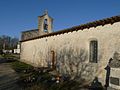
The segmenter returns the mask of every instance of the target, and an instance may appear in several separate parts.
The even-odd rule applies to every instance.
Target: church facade
[[[79,77],[87,82],[91,82],[95,77],[98,77],[99,81],[105,84],[106,72],[105,67],[106,67],[108,63],[110,58],[112,58],[114,53],[116,52],[120,52],[120,16],[116,16],[104,19],[77,26],[76,26],[59,31],[55,32],[52,31],[53,19],[49,16],[47,12],[43,15],[38,17],[38,29],[27,31],[22,32],[21,41],[21,54],[20,56],[22,61],[34,65],[32,66],[41,67],[47,67],[51,65],[52,68],[56,68],[57,71],[61,74],[67,74],[71,76],[73,78],[79,80],[78,77]]]

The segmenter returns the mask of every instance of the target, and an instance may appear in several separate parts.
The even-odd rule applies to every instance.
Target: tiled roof
[[[81,30],[88,28],[95,27],[102,25],[103,26],[107,24],[112,24],[116,22],[119,22],[120,20],[120,14],[119,16],[115,16],[108,18],[100,20],[94,21],[95,22],[91,22],[84,24],[80,25],[69,28],[55,32],[50,33],[40,36],[29,39],[20,41],[22,42],[30,40],[32,40],[45,37],[52,36],[65,33],[76,31]]]

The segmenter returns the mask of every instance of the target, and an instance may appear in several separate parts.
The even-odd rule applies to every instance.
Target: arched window
[[[47,19],[45,19],[44,22],[44,32],[48,32],[48,26]]]
[[[93,40],[91,41],[90,42],[90,59],[89,57],[90,62],[97,63],[98,55],[98,44],[97,40]]]

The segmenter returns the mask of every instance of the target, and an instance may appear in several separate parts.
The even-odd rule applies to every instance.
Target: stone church
[[[21,54],[20,56],[22,61],[30,64],[36,67],[47,67],[51,66],[52,68],[56,68],[56,69],[60,74],[69,75],[74,79],[79,80],[85,80],[86,82],[90,82],[96,77],[98,77],[99,81],[103,84],[105,84],[106,72],[105,67],[106,67],[108,63],[110,58],[112,58],[114,53],[116,52],[120,52],[120,16],[115,16],[108,18],[80,25],[71,27],[60,31],[54,32],[52,28],[53,24],[53,18],[48,15],[48,12],[45,12],[42,16],[38,16],[38,29],[35,29],[27,31],[22,32],[21,41]],[[80,77],[80,79],[77,78]]]

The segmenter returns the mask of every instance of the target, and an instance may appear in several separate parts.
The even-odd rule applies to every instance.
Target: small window
[[[44,32],[48,32],[48,28],[47,19],[45,19],[44,22]]]
[[[97,63],[98,50],[98,42],[95,40],[91,41],[90,42],[90,57],[89,60],[90,58],[90,62]]]

